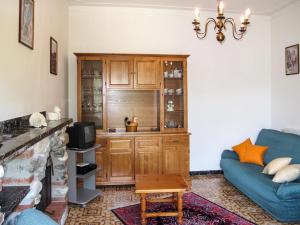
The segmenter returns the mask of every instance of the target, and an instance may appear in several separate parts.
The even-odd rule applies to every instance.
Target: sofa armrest
[[[224,150],[221,157],[222,159],[225,158],[230,159],[234,159],[239,160],[239,158],[237,154],[233,151],[229,150]]]
[[[289,200],[300,199],[300,183],[285,183],[280,185],[277,191],[277,195],[280,199]]]

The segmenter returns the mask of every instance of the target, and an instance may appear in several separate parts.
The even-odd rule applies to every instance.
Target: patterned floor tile
[[[259,225],[295,225],[297,224],[280,223],[274,220],[261,208],[254,203],[224,179],[223,175],[202,175],[200,176],[193,176],[192,187],[193,192],[221,206],[242,216],[247,219],[256,223]],[[139,197],[134,194],[134,186],[123,186],[121,187],[105,187],[101,189],[103,192],[102,196],[96,199],[90,203],[84,208],[74,205],[70,205],[69,213],[66,225],[123,225],[110,210],[114,208],[117,208],[139,203]]]

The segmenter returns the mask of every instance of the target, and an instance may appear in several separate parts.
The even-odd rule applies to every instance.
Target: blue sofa
[[[268,212],[276,219],[283,222],[300,222],[300,179],[289,183],[279,184],[272,182],[272,176],[262,174],[263,167],[254,164],[240,163],[238,156],[234,151],[225,150],[222,154],[220,165],[223,170],[225,178],[248,197]],[[293,157],[292,164],[300,164],[300,136],[295,134],[285,133],[274,130],[263,129],[259,134],[255,144],[257,145],[268,146],[269,148],[265,154],[264,159],[265,164],[278,157]]]

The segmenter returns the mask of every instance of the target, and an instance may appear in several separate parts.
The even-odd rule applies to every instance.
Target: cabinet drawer
[[[136,149],[145,148],[156,148],[160,147],[161,139],[160,137],[136,137],[135,140],[135,147]]]
[[[166,145],[183,145],[185,146],[189,144],[189,136],[181,136],[177,135],[179,136],[167,136],[163,138],[163,144]]]
[[[109,145],[110,149],[131,149],[132,147],[132,140],[128,139],[112,139],[109,141]]]

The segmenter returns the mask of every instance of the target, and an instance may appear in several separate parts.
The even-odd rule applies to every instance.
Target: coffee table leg
[[[183,194],[182,192],[178,192],[178,208],[177,206],[178,210],[178,223],[181,224],[182,224],[183,220],[183,213],[182,209],[183,207],[183,199],[182,201]]]
[[[146,214],[146,194],[141,194],[141,223],[142,225],[146,225],[147,221]]]
[[[177,193],[175,192],[171,194],[174,195],[172,197],[174,202],[176,203],[177,201]]]

